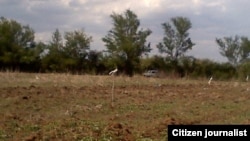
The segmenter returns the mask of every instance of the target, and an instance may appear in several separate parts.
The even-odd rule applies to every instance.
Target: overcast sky
[[[196,44],[188,54],[198,58],[205,58],[216,61],[226,61],[226,58],[222,57],[219,53],[218,45],[215,42],[215,38],[220,38],[238,35],[249,37],[250,31],[250,19],[248,15],[250,12],[250,0],[0,0],[0,15],[6,18],[15,20],[24,25],[28,25],[36,31],[36,41],[50,42],[52,33],[57,27],[62,34],[66,31],[71,31],[80,29],[84,29],[87,34],[93,37],[93,41],[91,44],[91,49],[101,50],[105,49],[104,44],[101,39],[101,38],[105,36],[112,27],[112,24],[110,16],[113,12],[120,14],[124,13],[125,10],[130,9],[137,15],[141,22],[141,27],[145,29],[149,28],[152,30],[152,34],[148,37],[148,41],[154,49],[151,54],[157,54],[158,52],[155,46],[162,41],[163,35],[163,30],[161,24],[165,22],[169,22],[172,17],[181,16],[189,18],[192,24],[192,27],[189,32],[192,41]]]

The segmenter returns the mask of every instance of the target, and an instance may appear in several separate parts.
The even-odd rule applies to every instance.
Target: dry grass
[[[246,82],[238,82],[234,81],[226,82],[213,81],[211,85],[207,85],[207,80],[193,80],[158,78],[147,78],[140,76],[131,77],[117,76],[103,76],[81,75],[59,74],[44,74],[9,72],[2,72],[0,75],[0,140],[99,140],[166,140],[166,128],[168,124],[248,124],[250,121],[250,84]],[[115,107],[111,107],[111,94],[113,81],[115,82],[114,93],[114,103]]]

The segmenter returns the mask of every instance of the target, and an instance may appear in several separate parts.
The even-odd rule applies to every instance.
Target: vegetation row
[[[91,36],[87,35],[84,30],[80,29],[63,33],[63,34],[57,29],[53,32],[49,43],[44,43],[43,41],[35,42],[35,31],[28,25],[24,25],[12,19],[1,17],[0,22],[0,70],[4,71],[9,70],[25,72],[38,72],[42,73],[51,72],[64,72],[82,74],[94,74],[99,75],[106,74],[114,68],[118,68],[120,74],[131,76],[135,74],[140,74],[144,71],[150,69],[157,69],[165,76],[200,78],[215,76],[213,77],[221,80],[236,79],[244,79],[250,72],[250,40],[246,37],[237,35],[220,39],[215,37],[215,41],[220,49],[220,54],[228,59],[228,62],[224,63],[215,62],[208,59],[198,59],[192,56],[186,56],[187,52],[191,50],[196,45],[189,36],[189,31],[192,27],[191,21],[186,17],[173,17],[167,22],[161,24],[164,34],[161,42],[154,46],[159,50],[159,55],[148,56],[152,49],[150,42],[146,40],[153,32],[149,29],[140,28],[140,21],[135,13],[131,10],[127,10],[122,13],[112,13],[110,16],[113,26],[102,39],[105,45],[105,50],[101,51],[93,50],[91,44],[93,40]]]

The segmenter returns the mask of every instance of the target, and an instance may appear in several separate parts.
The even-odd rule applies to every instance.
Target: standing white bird
[[[249,77],[249,76],[247,75],[246,80],[248,83]]]
[[[109,75],[111,75],[115,74],[118,70],[117,67],[116,69],[111,71],[110,73],[109,71]]]
[[[210,85],[213,78],[211,77],[208,82],[209,86]]]

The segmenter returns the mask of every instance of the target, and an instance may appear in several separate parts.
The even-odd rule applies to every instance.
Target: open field
[[[250,124],[250,83],[233,81],[228,82],[212,81],[211,85],[208,85],[207,80],[190,80],[159,78],[145,78],[141,76],[136,76],[131,78],[119,76],[100,76],[80,75],[58,74],[37,74],[6,72],[1,72],[0,77],[0,140],[12,141],[13,140],[18,141],[22,140],[31,141],[52,141],[56,140],[67,141],[71,140],[96,141],[120,140],[123,141],[148,141],[153,140],[165,141],[167,136],[167,125],[172,124]],[[112,107],[112,91],[114,98]],[[114,81],[114,90],[111,89]]]

